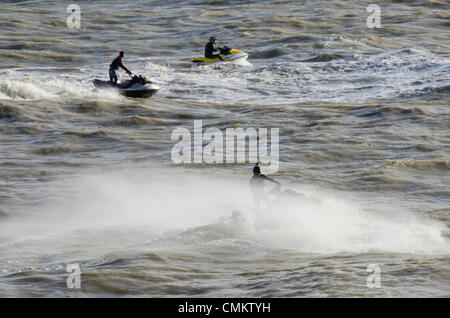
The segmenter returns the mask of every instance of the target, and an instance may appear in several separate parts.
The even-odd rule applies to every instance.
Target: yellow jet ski
[[[234,62],[240,60],[246,60],[248,56],[248,54],[240,50],[229,48],[225,46],[223,47],[218,47],[219,52],[220,50],[220,55],[223,59],[221,61],[219,57],[213,58],[199,57],[192,60],[193,63],[197,65],[208,65],[223,62]]]

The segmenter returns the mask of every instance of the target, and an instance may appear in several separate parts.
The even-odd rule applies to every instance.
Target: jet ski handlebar
[[[231,49],[229,47],[225,46],[221,47],[218,47],[219,50],[221,54],[228,55]]]

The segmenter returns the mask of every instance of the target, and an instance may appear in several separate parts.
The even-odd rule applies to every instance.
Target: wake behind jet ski
[[[235,49],[230,48],[226,46],[222,47],[215,47],[215,37],[211,37],[209,41],[205,47],[205,57],[199,57],[192,60],[195,65],[205,65],[214,64],[223,61],[227,61],[232,62],[230,61],[247,60],[248,54],[242,51]],[[213,53],[217,51],[219,53]]]
[[[146,98],[150,97],[156,93],[160,89],[157,85],[150,81],[147,77],[134,75],[131,79],[124,82],[118,83],[114,83],[114,82],[96,79],[93,82],[96,87],[103,88],[113,88],[118,90],[120,94],[128,97],[139,98]]]

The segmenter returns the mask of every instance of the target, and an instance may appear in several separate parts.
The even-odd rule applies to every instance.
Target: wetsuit
[[[112,62],[109,69],[110,82],[115,83],[113,84],[117,83],[117,77],[116,70],[120,67],[124,70],[129,74],[131,74],[131,72],[123,63],[122,58],[121,56],[117,56]]]
[[[254,174],[250,181],[250,186],[254,201],[256,208],[259,209],[260,207],[261,202],[265,200],[266,198],[266,194],[264,184],[265,181],[268,181],[274,183],[278,185],[281,183],[263,174],[258,174],[260,175]]]
[[[217,49],[212,42],[208,42],[205,47],[205,57],[208,58],[220,58],[220,53],[218,54],[214,54],[214,51],[217,51]]]

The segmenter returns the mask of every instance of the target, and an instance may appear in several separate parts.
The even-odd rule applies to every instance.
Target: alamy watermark
[[[67,18],[66,23],[68,28],[73,29],[81,29],[81,9],[79,5],[75,4],[71,4],[67,6],[66,11],[71,14]],[[367,12],[372,14],[367,18],[366,23],[367,27],[372,29],[375,28],[381,28],[381,10],[379,5],[375,4],[370,4],[366,9]]]
[[[75,4],[71,4],[67,6],[66,11],[69,13],[71,13],[68,17],[66,21],[67,27],[70,29],[80,29],[81,27],[81,10],[79,5]]]
[[[367,27],[372,29],[375,28],[381,28],[381,10],[379,6],[375,4],[371,4],[367,7],[366,11],[369,13],[373,13],[367,18],[366,23]]]
[[[373,274],[370,274],[367,278],[367,286],[369,289],[380,288],[381,288],[381,268],[379,265],[375,264],[369,264],[367,268],[367,272]]]
[[[174,129],[171,135],[171,141],[178,141],[173,147],[171,153],[172,161],[176,164],[200,164],[204,163],[209,164],[213,164],[254,163],[259,162],[264,165],[267,172],[274,173],[278,171],[279,167],[279,128],[270,128],[270,137],[268,128],[225,128],[225,135],[223,131],[215,127],[210,127],[203,131],[202,120],[194,120],[193,137],[190,130],[186,128],[178,128]],[[269,150],[269,136],[270,138],[270,153]]]
[[[69,289],[80,289],[81,287],[81,271],[80,267],[78,263],[74,263],[72,264],[68,264],[66,267],[66,272],[70,273],[66,281],[66,284]]]

